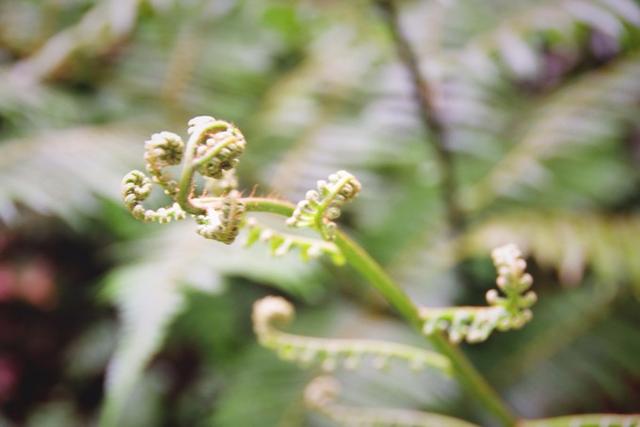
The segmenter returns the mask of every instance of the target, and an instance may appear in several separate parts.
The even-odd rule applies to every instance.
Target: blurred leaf
[[[27,427],[62,427],[76,424],[78,420],[71,403],[67,401],[55,401],[39,406],[29,418],[26,424]]]
[[[639,397],[632,384],[640,377],[640,364],[634,356],[639,351],[636,325],[638,320],[636,303],[627,301],[624,295],[617,299],[596,290],[590,285],[576,290],[543,294],[539,306],[527,331],[509,336],[483,349],[483,365],[489,369],[488,374],[503,386],[508,386],[509,395],[516,406],[526,416],[537,416],[541,407],[545,413],[552,414],[574,407],[576,412],[606,412],[608,407],[606,402],[615,403],[621,412],[637,409],[633,404]]]
[[[131,163],[136,150],[132,150],[131,142],[140,140],[140,136],[128,128],[106,127],[89,127],[66,130],[50,131],[19,140],[7,141],[0,145],[0,180],[3,184],[0,188],[0,219],[9,224],[19,220],[18,205],[24,205],[41,214],[60,217],[73,224],[78,214],[85,214],[93,212],[99,207],[96,197],[119,198],[119,184],[122,174]]]
[[[201,238],[195,232],[194,223],[182,223],[167,227],[163,231],[120,247],[119,254],[129,257],[129,263],[111,273],[107,280],[106,292],[119,308],[122,326],[118,347],[109,365],[107,387],[107,400],[103,412],[103,425],[114,425],[131,390],[147,363],[165,339],[168,326],[186,307],[185,291],[191,289],[216,293],[222,291],[221,275],[238,275],[246,278],[264,281],[301,297],[312,299],[317,298],[322,291],[321,285],[313,279],[314,264],[301,264],[294,255],[275,259],[262,251],[244,249],[238,244],[227,246]]]

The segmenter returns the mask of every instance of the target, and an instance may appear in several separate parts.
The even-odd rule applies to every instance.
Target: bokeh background
[[[206,114],[235,122],[249,142],[239,170],[240,187],[297,201],[320,179],[339,169],[348,169],[363,182],[363,191],[341,219],[344,228],[368,249],[419,303],[432,306],[480,304],[496,277],[487,254],[496,245],[513,240],[527,253],[539,298],[534,320],[521,331],[498,334],[479,346],[463,346],[478,367],[523,417],[540,417],[582,412],[640,412],[640,4],[635,0],[396,0],[397,21],[372,1],[198,0],[0,0],[0,426],[94,426],[104,402],[123,407],[119,426],[292,426],[329,424],[304,410],[301,390],[316,372],[285,364],[255,342],[250,323],[251,303],[266,294],[282,294],[297,304],[297,330],[319,336],[380,338],[423,344],[353,272],[321,262],[302,263],[295,255],[273,259],[263,245],[244,250],[240,241],[230,247],[196,236],[192,221],[164,226],[138,223],[121,206],[119,180],[129,169],[142,167],[143,142],[154,132],[166,129],[184,135],[189,117]],[[429,373],[414,374],[399,366],[385,372],[371,370],[339,374],[347,403],[431,410],[485,423],[477,406],[451,380]],[[421,109],[406,53],[398,45],[398,35],[409,41],[416,67],[429,87],[427,109]],[[127,374],[104,395],[107,368],[116,359]],[[444,147],[453,160],[445,165],[434,147]],[[431,118],[431,132],[425,127],[424,112]],[[451,202],[460,214],[452,219]]]

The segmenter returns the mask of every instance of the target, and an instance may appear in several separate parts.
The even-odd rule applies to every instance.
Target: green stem
[[[422,323],[419,317],[417,308],[402,290],[386,273],[375,260],[355,242],[344,234],[339,232],[336,236],[335,243],[342,251],[348,263],[380,291],[390,304],[421,333]],[[454,373],[467,389],[493,413],[506,426],[515,425],[516,419],[497,393],[487,382],[458,348],[450,343],[441,335],[436,333],[427,337],[436,350],[448,357],[452,364]]]
[[[340,248],[348,263],[362,276],[374,286],[395,309],[415,328],[421,332],[422,325],[417,308],[406,294],[386,273],[382,268],[364,249],[342,232],[337,231],[334,243]],[[506,426],[512,426],[516,424],[516,418],[497,393],[468,360],[458,347],[451,344],[441,334],[434,334],[427,337],[436,350],[448,357],[453,366],[454,373],[465,387],[490,411]],[[287,216],[293,213],[294,205],[285,201],[263,198],[245,198],[241,200],[245,205],[247,211],[266,212]]]
[[[207,132],[216,129],[223,129],[228,125],[222,121],[216,121],[207,125],[208,127],[193,132],[188,140],[185,148],[182,173],[180,179],[178,193],[176,196],[176,202],[188,213],[196,215],[204,214],[206,210],[199,206],[193,204],[190,196],[193,186],[193,176],[197,167],[203,163],[209,160],[230,142],[229,140],[218,146],[201,159],[197,160],[195,158],[196,145],[204,138],[206,138]]]
[[[432,147],[441,179],[441,195],[447,214],[447,219],[452,232],[457,233],[465,228],[465,219],[458,201],[458,186],[456,180],[454,158],[450,150],[445,143],[445,129],[437,116],[433,100],[433,90],[421,73],[419,59],[401,28],[399,14],[394,0],[377,0],[378,5],[383,14],[384,19],[393,39],[400,60],[410,75],[418,108],[419,117],[428,136],[427,141]]]

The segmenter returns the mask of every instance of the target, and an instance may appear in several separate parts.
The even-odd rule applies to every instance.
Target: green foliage
[[[339,384],[333,377],[317,377],[305,388],[305,403],[311,408],[319,412],[340,425],[349,426],[370,426],[389,425],[401,427],[409,426],[414,427],[440,426],[445,427],[472,427],[476,425],[462,420],[437,414],[414,411],[391,409],[352,407],[341,405],[334,402],[339,392]]]
[[[184,148],[185,153],[180,180],[173,191],[165,192],[173,196],[180,213],[189,212],[200,225],[198,232],[201,236],[229,244],[233,243],[242,225],[245,212],[266,212],[288,216],[287,225],[309,227],[321,232],[325,240],[335,240],[336,248],[344,255],[344,259],[375,287],[392,306],[414,327],[418,321],[424,321],[423,332],[432,336],[432,342],[448,359],[401,345],[377,342],[323,340],[285,334],[272,328],[271,319],[290,319],[294,309],[284,299],[266,298],[255,305],[253,314],[254,328],[262,344],[276,350],[286,359],[306,362],[320,358],[325,369],[333,370],[340,358],[345,359],[345,366],[356,367],[362,357],[372,355],[376,356],[376,365],[384,365],[389,358],[405,359],[415,369],[427,364],[452,372],[462,381],[505,423],[511,423],[513,418],[497,395],[467,360],[435,332],[442,322],[450,321],[452,327],[449,334],[454,342],[466,335],[469,342],[483,340],[495,328],[502,330],[520,327],[531,318],[530,308],[537,296],[532,292],[522,295],[532,285],[532,277],[524,273],[526,264],[517,248],[512,246],[501,247],[494,252],[494,261],[499,274],[497,283],[507,297],[499,297],[496,291],[487,293],[487,300],[493,307],[484,310],[452,309],[444,311],[458,311],[463,314],[461,322],[456,314],[454,322],[447,316],[437,315],[432,320],[430,312],[420,311],[409,298],[386,274],[376,262],[356,243],[337,230],[337,225],[331,221],[340,215],[340,206],[360,192],[360,184],[351,174],[341,171],[328,177],[330,182],[318,181],[319,193],[309,192],[305,200],[293,209],[291,205],[280,200],[267,198],[240,198],[236,189],[231,189],[217,197],[193,196],[197,191],[193,175],[197,171],[209,179],[226,179],[221,170],[233,170],[244,145],[244,139],[239,131],[226,132],[233,126],[205,115],[189,120],[190,138],[186,145],[176,143],[176,137],[166,137],[147,149],[159,150],[163,156],[175,147]],[[156,214],[144,210],[140,204],[150,194],[151,184],[140,171],[132,171],[123,179],[123,199],[133,216],[145,221],[154,220]],[[119,414],[118,405],[115,409],[106,404],[102,424],[113,425]],[[120,379],[112,389],[116,398],[123,396],[131,385]],[[140,367],[130,361],[124,365],[136,372]],[[216,172],[210,175],[211,167],[200,168],[213,162]],[[140,352],[147,357],[152,350],[151,346]],[[158,222],[170,222],[168,213]],[[161,186],[167,183],[167,179],[158,179]],[[124,345],[124,353],[133,346]],[[125,392],[117,388],[124,383]],[[177,159],[183,157],[175,154],[170,157]],[[116,364],[112,371],[120,367]]]
[[[197,229],[197,233],[205,238],[219,241],[223,243],[230,244],[234,242],[240,231],[240,225],[244,218],[245,206],[239,199],[239,195],[237,191],[233,190],[226,195],[222,201],[222,205],[219,210],[209,209],[206,215],[200,215],[196,217],[196,221],[199,225]]]
[[[186,214],[176,202],[170,208],[160,208],[156,210],[145,209],[142,202],[148,198],[151,192],[151,180],[139,171],[135,170],[125,175],[122,181],[122,194],[125,205],[136,219],[142,220],[148,222],[152,222],[167,223],[173,220],[181,220],[186,218]]]
[[[169,322],[184,309],[184,297],[175,287],[171,276],[167,276],[163,281],[145,282],[144,270],[131,269],[119,273],[120,277],[112,278],[116,282],[124,282],[128,286],[120,288],[117,297],[120,307],[120,313],[124,328],[120,335],[118,349],[110,361],[106,383],[107,397],[103,407],[100,421],[101,425],[117,425],[128,398],[139,378],[140,373],[162,342]],[[140,304],[141,298],[139,294],[151,294],[150,298],[144,298],[145,304]]]
[[[218,425],[222,427],[231,427],[239,425],[250,425],[258,420],[266,425],[279,425],[288,426],[303,425],[304,414],[300,402],[302,393],[304,389],[307,374],[290,364],[272,357],[256,345],[240,355],[238,361],[231,374],[232,383],[218,401],[216,407],[206,425]],[[259,382],[254,381],[256,377],[261,378]],[[252,402],[251,406],[246,404]]]
[[[74,232],[110,245],[105,294],[117,308],[121,324],[118,347],[110,367],[106,414],[119,412],[143,373],[154,385],[145,392],[173,398],[176,389],[145,368],[165,342],[173,321],[196,310],[184,297],[195,289],[227,294],[228,277],[238,278],[233,287],[249,293],[254,284],[265,285],[307,302],[349,299],[366,308],[357,321],[344,321],[354,306],[340,306],[334,315],[341,336],[378,336],[377,322],[392,321],[379,297],[352,285],[358,280],[332,265],[331,280],[313,259],[322,254],[339,267],[347,255],[331,240],[336,207],[356,239],[398,279],[413,301],[429,307],[480,305],[493,277],[486,262],[465,281],[456,266],[463,258],[484,257],[494,247],[513,241],[529,256],[539,298],[534,319],[518,333],[498,334],[467,353],[521,414],[554,425],[568,425],[570,418],[545,420],[551,414],[603,411],[638,412],[637,298],[640,275],[637,257],[639,72],[640,8],[636,0],[612,0],[397,2],[402,24],[433,95],[433,107],[454,160],[459,199],[469,227],[453,238],[444,225],[438,164],[425,142],[411,87],[372,3],[359,1],[316,3],[127,1],[123,2],[0,2],[0,221],[12,231],[41,235],[53,225],[45,217],[58,217],[75,226],[95,217],[92,227],[76,227]],[[211,138],[198,139],[194,185],[183,192],[191,199],[218,200],[210,210],[191,205],[195,221],[157,226],[131,223],[108,208],[119,198],[117,183],[130,166],[141,166],[142,140],[154,129],[180,129],[187,117],[205,113],[234,120],[250,144],[236,177],[225,171],[245,148],[234,124],[212,129]],[[214,425],[315,425],[318,419],[304,420],[301,398],[306,375],[252,347],[234,349],[240,357],[232,372],[217,352],[198,364],[208,368],[198,373],[215,384],[215,394],[200,401],[191,388],[184,390],[186,414],[206,413],[215,405]],[[403,413],[379,411],[357,397],[365,394],[394,397],[393,406],[453,414],[487,425],[456,389],[446,382],[417,376],[410,378],[424,386],[409,397],[408,380],[395,368],[368,382],[346,374],[340,379],[347,390],[359,383],[355,397],[344,405],[347,418],[372,412],[383,421]],[[331,181],[305,202],[292,222],[320,233],[324,240],[283,230],[247,213],[252,205],[237,203],[237,180],[273,190],[272,199],[301,200],[318,179],[345,168],[357,176],[365,190],[349,205],[331,196]],[[187,156],[180,136],[161,132],[146,143],[144,164],[151,181],[173,200],[180,191],[176,165]],[[151,195],[142,202],[148,181],[134,176],[126,196],[139,217],[158,221],[185,216],[184,210]],[[43,410],[35,422],[48,418],[86,424],[64,402]],[[142,238],[129,242],[96,227],[106,222]],[[223,241],[245,241],[255,247],[225,246],[202,238],[192,231]],[[519,300],[507,294],[491,312],[504,314],[507,302]],[[171,422],[190,425],[193,419],[176,410]],[[247,344],[251,339],[248,322],[235,331]],[[221,153],[230,133],[241,143]],[[200,330],[215,333],[217,327],[201,319]],[[445,308],[450,331],[457,312]],[[585,423],[619,422],[606,418],[585,418]],[[460,332],[472,325],[471,317],[460,320]],[[328,336],[338,335],[336,331],[303,330]],[[149,411],[171,411],[160,404]],[[322,311],[312,304],[305,314]],[[310,264],[291,256],[296,251]]]
[[[561,282],[568,285],[578,285],[587,274],[586,269],[590,268],[604,290],[615,289],[622,286],[629,286],[638,296],[640,280],[640,266],[634,256],[640,250],[637,237],[640,223],[636,215],[604,215],[596,213],[587,213],[552,211],[530,212],[516,211],[497,216],[480,224],[470,232],[469,237],[461,246],[463,252],[480,254],[492,246],[506,242],[516,242],[542,266],[555,269]]]
[[[451,368],[449,360],[435,352],[431,352],[405,345],[382,341],[351,339],[324,339],[284,333],[275,327],[274,323],[287,323],[293,319],[294,312],[293,306],[284,299],[277,297],[268,297],[257,301],[254,306],[252,316],[254,330],[261,345],[277,352],[282,359],[299,363],[303,365],[309,365],[315,362],[320,364],[325,371],[334,371],[338,366],[350,369],[357,369],[365,359],[372,359],[375,367],[382,370],[395,360],[401,361],[408,364],[415,371],[429,367],[451,373]]]

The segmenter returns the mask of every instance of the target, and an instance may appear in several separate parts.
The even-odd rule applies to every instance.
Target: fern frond
[[[356,369],[364,359],[369,358],[373,359],[374,366],[381,369],[385,367],[393,360],[397,360],[407,363],[412,369],[419,370],[429,367],[448,372],[451,368],[448,359],[436,353],[414,348],[410,346],[382,341],[354,339],[330,339],[310,337],[285,333],[279,330],[273,324],[277,322],[289,322],[293,320],[294,314],[294,307],[281,297],[267,297],[258,301],[254,305],[252,316],[254,330],[261,344],[266,347],[277,352],[281,358],[305,364],[319,362],[324,370],[331,371],[337,368],[340,364],[347,369]]]
[[[190,231],[191,227],[184,223],[172,223],[163,227],[163,231],[117,248],[117,255],[125,261],[106,278],[106,294],[116,305],[121,313],[122,331],[117,348],[108,369],[107,400],[102,416],[116,424],[124,402],[129,398],[132,387],[143,373],[146,365],[165,339],[168,327],[184,308],[186,291],[196,290],[214,293],[222,291],[222,280],[225,275],[232,275],[265,283],[307,300],[317,298],[322,291],[314,277],[317,265],[311,263],[303,264],[295,259],[283,259],[276,264],[268,254],[234,245],[227,247],[216,245]]]
[[[129,268],[118,272],[110,278],[118,285],[114,291],[113,297],[119,309],[122,326],[116,350],[107,367],[105,390],[106,395],[100,418],[100,425],[104,427],[116,426],[120,424],[119,419],[131,392],[147,363],[163,342],[168,327],[172,320],[184,309],[185,301],[182,291],[174,282],[175,278],[169,275],[153,281],[147,281],[149,272],[142,269]]]
[[[354,176],[345,171],[339,171],[329,176],[328,181],[321,180],[317,182],[317,191],[312,190],[306,193],[305,200],[300,201],[291,217],[287,221],[287,225],[295,227],[308,227],[320,232],[325,240],[333,240],[337,225],[333,221],[340,217],[342,205],[356,197],[362,187]]]
[[[450,427],[477,427],[476,425],[463,420],[443,415],[412,410],[379,408],[371,408],[348,406],[336,403],[340,390],[340,384],[332,377],[322,376],[316,378],[307,385],[304,395],[306,406],[340,425],[347,426],[371,427],[380,426],[413,427],[429,427],[433,426]]]
[[[143,203],[149,196],[151,192],[151,180],[140,171],[135,170],[126,174],[122,181],[122,195],[124,203],[127,208],[136,219],[149,222],[167,223],[173,220],[181,220],[186,218],[186,212],[176,203],[167,208],[162,207],[156,210],[145,209]]]
[[[246,143],[243,136],[237,128],[230,123],[207,116],[198,116],[188,122],[189,139],[186,145],[178,135],[168,132],[155,133],[145,144],[145,158],[147,169],[152,175],[154,180],[175,203],[170,208],[161,208],[156,211],[145,209],[142,203],[151,193],[151,181],[141,172],[135,170],[126,175],[122,182],[122,193],[125,205],[135,218],[146,221],[167,222],[171,220],[186,218],[187,212],[194,216],[198,224],[197,233],[206,238],[220,241],[227,244],[232,243],[237,236],[244,219],[245,206],[240,199],[240,194],[232,187],[235,182],[232,173],[238,162],[238,158],[244,151]],[[215,190],[225,189],[215,200],[204,208],[193,204],[191,195],[195,190],[194,174],[197,170],[203,177],[220,181],[219,186],[209,185]],[[180,182],[176,181],[163,169],[183,163]]]
[[[238,159],[244,151],[246,144],[244,137],[236,127],[229,123],[209,116],[199,116],[190,120],[188,132],[193,142],[186,150],[194,150],[187,156],[193,156],[194,165],[202,175],[210,178],[221,179],[225,171],[234,169],[238,163]]]
[[[521,253],[515,245],[507,245],[494,250],[492,255],[494,263],[498,271],[497,286],[506,296],[501,297],[496,289],[489,290],[485,296],[490,307],[457,307],[437,309],[424,307],[420,309],[420,317],[424,322],[423,331],[427,336],[442,331],[446,331],[451,341],[457,343],[465,340],[470,343],[485,341],[494,329],[505,331],[512,329],[519,329],[532,318],[531,306],[536,302],[536,294],[532,291],[526,291],[532,286],[532,278],[529,274],[525,273],[526,263],[521,257]]]
[[[560,1],[524,2],[504,9],[511,11],[506,15],[498,16],[495,25],[469,39],[465,48],[461,53],[463,60],[469,60],[468,64],[485,65],[483,71],[487,72],[487,63],[497,60],[515,77],[527,79],[537,77],[544,71],[542,51],[546,44],[550,51],[571,51],[575,56],[583,55],[578,46],[584,44],[586,40],[577,27],[583,26],[605,35],[617,44],[622,45],[626,36],[640,28],[640,7],[632,2],[624,1],[589,0],[577,2],[569,0]]]
[[[98,196],[114,200],[118,199],[118,193],[112,183],[117,182],[138,154],[128,142],[139,137],[139,133],[126,127],[106,126],[104,127],[88,127],[63,130],[52,130],[27,137],[6,141],[0,145],[0,218],[9,224],[18,218],[17,208],[21,205],[45,215],[56,215],[74,224],[79,214],[87,214],[97,208]]]
[[[178,184],[176,180],[169,175],[165,168],[168,166],[173,166],[181,163],[184,149],[184,143],[179,135],[169,132],[160,132],[152,135],[150,140],[145,142],[145,159],[147,171],[152,175],[153,181],[163,187],[165,194],[171,197],[175,197],[178,192]]]
[[[636,215],[604,215],[592,212],[545,212],[516,211],[507,214],[496,216],[470,230],[469,235],[459,246],[462,255],[477,254],[486,251],[488,247],[514,241],[543,266],[557,269],[562,283],[576,285],[582,280],[586,269],[591,268],[598,282],[609,288],[629,284],[640,296],[640,267],[635,256],[640,250],[640,245],[637,238],[640,232],[640,218]]]
[[[316,258],[324,254],[330,257],[334,264],[340,266],[345,264],[345,260],[344,256],[337,246],[331,242],[284,233],[265,227],[260,224],[253,218],[247,219],[247,226],[248,232],[245,244],[248,248],[258,241],[265,241],[269,246],[273,255],[278,256],[284,255],[294,248],[298,249],[302,259],[306,261],[313,258]]]
[[[240,226],[244,219],[245,207],[243,203],[239,200],[239,192],[232,190],[222,198],[222,207],[218,209],[209,208],[206,215],[200,215],[196,217],[196,221],[199,225],[196,232],[203,237],[219,241],[229,245],[234,242],[240,231]]]

